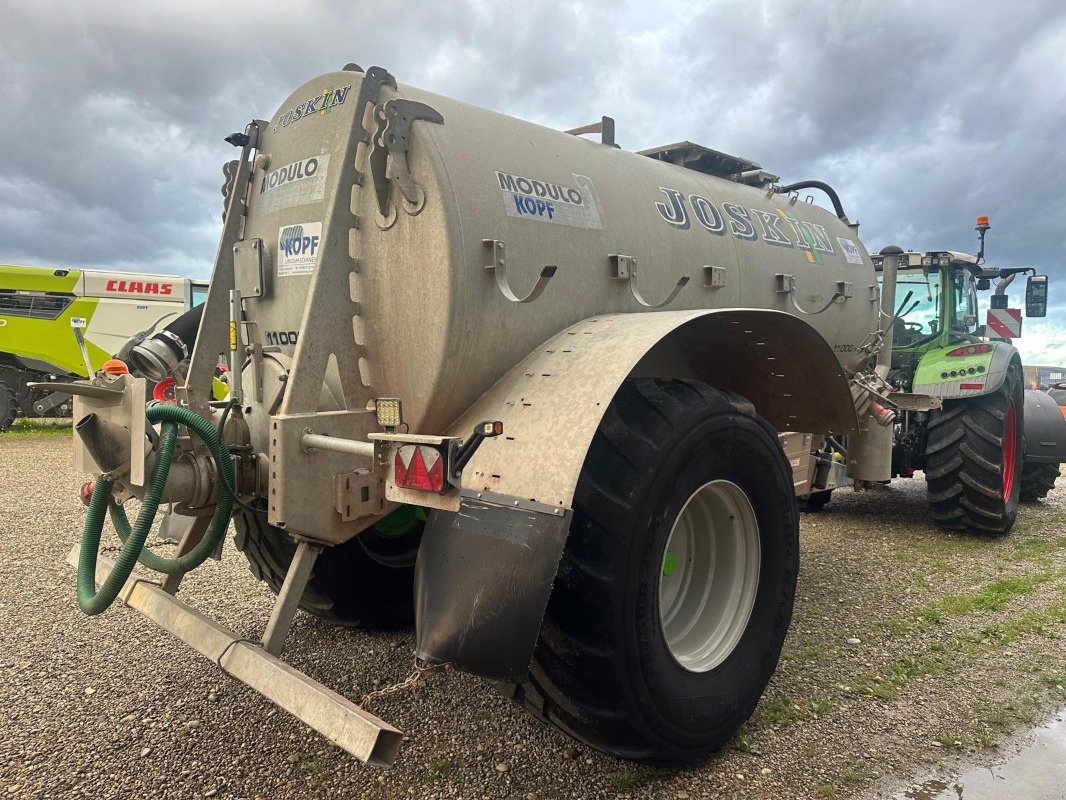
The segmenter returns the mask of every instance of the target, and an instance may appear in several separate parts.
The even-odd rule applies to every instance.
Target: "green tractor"
[[[1050,489],[1066,456],[1066,423],[1044,393],[1024,390],[1022,359],[1010,340],[1021,335],[1022,309],[1008,307],[1007,288],[1017,275],[1028,273],[1025,316],[1046,316],[1048,280],[1031,268],[990,268],[984,265],[984,236],[989,227],[986,217],[977,219],[981,250],[976,256],[952,251],[901,253],[895,281],[895,308],[883,310],[891,315],[892,355],[887,382],[893,394],[923,396],[930,401],[920,408],[895,407],[892,438],[892,476],[907,478],[923,470],[927,483],[933,522],[942,527],[996,536],[1008,533],[1016,517],[1019,501],[1042,499]],[[830,500],[831,487],[802,498],[800,505],[815,511]],[[993,289],[985,325],[978,322],[978,292]],[[886,256],[876,255],[872,257],[881,282]]]

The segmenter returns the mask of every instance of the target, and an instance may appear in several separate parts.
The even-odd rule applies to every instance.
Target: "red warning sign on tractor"
[[[1018,308],[988,308],[986,323],[991,335],[1006,338],[1016,338],[1021,336],[1022,324],[1022,311]]]

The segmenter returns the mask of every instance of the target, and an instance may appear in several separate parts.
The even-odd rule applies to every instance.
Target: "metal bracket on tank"
[[[483,245],[489,250],[487,260],[484,266],[485,270],[493,272],[498,289],[509,301],[517,303],[528,303],[537,299],[542,293],[550,280],[556,273],[558,267],[553,265],[544,267],[534,286],[525,297],[518,297],[510,287],[506,272],[506,244],[502,241],[491,239],[483,239]]]
[[[641,305],[647,308],[662,308],[674,300],[680,291],[689,281],[689,276],[682,276],[674,286],[668,296],[658,303],[651,303],[643,297],[636,284],[637,270],[637,259],[631,256],[618,254],[609,254],[611,269],[610,279],[615,280],[623,280],[628,282],[633,298]]]
[[[796,281],[795,276],[787,274],[775,274],[774,277],[776,294],[786,294],[791,304],[798,312],[808,315],[818,315],[829,309],[837,300],[845,301],[854,295],[852,282],[839,281],[836,284],[836,290],[833,295],[820,309],[813,311],[801,307],[796,299]]]
[[[411,214],[417,214],[425,205],[425,193],[411,176],[407,161],[407,155],[410,145],[411,126],[416,121],[425,121],[437,124],[444,124],[443,116],[427,105],[419,102],[402,99],[392,99],[375,108],[375,116],[378,122],[378,132],[370,158],[370,169],[373,174],[375,191],[381,216],[388,218],[391,180],[395,181],[404,200],[404,209]]]

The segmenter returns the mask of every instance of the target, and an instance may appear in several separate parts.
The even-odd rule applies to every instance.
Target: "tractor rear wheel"
[[[1023,388],[1019,369],[1012,364],[1001,387],[995,392],[970,399],[945,402],[944,407],[930,416],[925,456],[925,471],[933,521],[942,527],[995,536],[1008,534],[1016,518],[1021,487]]]
[[[688,764],[725,745],[750,716],[775,669],[791,618],[798,566],[798,523],[791,469],[774,431],[743,398],[691,381],[640,379],[625,382],[604,416],[585,461],[575,495],[574,517],[526,683],[513,694],[531,713],[590,746],[621,757],[651,764]]]
[[[1025,501],[1033,501],[1043,499],[1052,490],[1060,472],[1060,464],[1034,463],[1025,463],[1022,469],[1020,493],[1020,500]]]
[[[13,388],[5,382],[0,381],[0,431],[6,431],[11,427],[16,418],[19,406],[16,394]]]
[[[300,609],[337,625],[373,629],[392,629],[408,627],[414,622],[413,590],[414,566],[424,524],[412,507],[404,506],[376,525],[343,544],[326,548],[317,557],[309,580],[300,602]],[[296,550],[296,543],[286,532],[269,524],[264,515],[242,509],[234,518],[236,547],[247,557],[251,573],[266,583],[276,595],[279,591]]]

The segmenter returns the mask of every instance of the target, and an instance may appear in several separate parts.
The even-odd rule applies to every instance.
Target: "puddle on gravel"
[[[916,784],[895,796],[895,800],[1005,800],[1066,800],[1066,710],[1052,722],[1036,730],[1033,740],[1008,759],[994,766],[970,769],[954,779],[946,780],[935,778]]]

